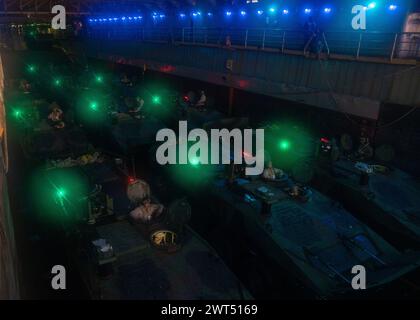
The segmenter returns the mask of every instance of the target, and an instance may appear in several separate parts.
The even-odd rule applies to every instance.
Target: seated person
[[[164,206],[160,204],[156,204],[152,203],[150,196],[150,186],[145,181],[141,180],[135,180],[134,182],[130,183],[127,189],[127,195],[131,203],[137,207],[130,212],[130,216],[133,220],[137,222],[148,223],[162,214],[164,209]]]
[[[132,86],[132,82],[131,81],[125,73],[124,73],[121,78],[120,80],[122,84],[126,85],[127,86]]]
[[[369,138],[364,136],[361,136],[359,141],[360,141],[356,154],[356,158],[362,160],[369,159],[373,157],[373,148],[371,147]]]
[[[267,165],[262,174],[262,178],[265,180],[268,180],[273,181],[283,176],[284,174],[283,170],[275,168],[273,168],[272,161],[268,161],[267,164]]]
[[[128,113],[133,117],[137,119],[139,119],[143,118],[141,114],[144,104],[144,100],[140,97],[136,97],[135,101],[129,106]]]
[[[65,127],[65,124],[63,120],[64,116],[64,114],[62,110],[56,102],[53,102],[50,107],[51,111],[49,115],[48,116],[48,123],[52,126],[57,129],[61,129]]]
[[[27,94],[30,93],[31,89],[31,85],[30,84],[27,80],[24,79],[20,81],[20,89],[25,93],[23,94]]]
[[[202,110],[204,110],[206,105],[207,99],[204,91],[202,89],[200,92],[200,97],[195,106],[199,109]]]

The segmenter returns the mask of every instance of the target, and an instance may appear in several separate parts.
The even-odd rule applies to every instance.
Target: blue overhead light
[[[207,15],[208,16],[210,17],[214,15],[210,12],[208,12]]]
[[[126,19],[125,15],[124,17],[121,18],[124,22]]]
[[[164,14],[160,14],[159,16],[161,19],[166,17],[165,16]]]
[[[391,11],[393,11],[397,9],[397,5],[392,4],[390,5],[389,5],[388,9]]]
[[[258,15],[262,15],[264,12],[265,11],[259,10],[257,12]]]
[[[245,16],[246,15],[246,11],[243,10],[239,13],[243,16]]]
[[[276,9],[274,7],[270,7],[269,10],[270,13],[275,13]]]
[[[323,11],[325,12],[323,13],[330,13],[332,9],[329,7],[325,7]]]
[[[305,8],[304,11],[305,14],[310,14],[312,10],[309,8]]]
[[[181,18],[185,18],[186,15],[184,13],[180,13],[179,16]]]
[[[114,17],[113,20],[116,21],[119,19],[116,17]]]
[[[285,15],[289,14],[289,10],[287,9],[283,9],[282,13]]]
[[[93,22],[93,19],[89,19],[89,22]]]
[[[99,19],[94,19],[94,22],[97,22],[98,20]]]
[[[231,16],[232,14],[232,12],[231,11],[227,11],[225,12],[226,16]]]

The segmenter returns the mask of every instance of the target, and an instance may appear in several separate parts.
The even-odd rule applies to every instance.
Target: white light
[[[376,3],[374,2],[370,3],[368,5],[369,10],[370,9],[372,9],[376,7]]]
[[[257,13],[258,15],[262,15],[264,12],[262,10],[258,10]]]
[[[240,13],[243,17],[244,15],[245,17],[246,13],[245,11],[241,11]]]
[[[397,6],[393,4],[392,4],[390,5],[389,6],[389,10],[393,11],[397,9]]]
[[[284,15],[286,15],[290,12],[289,11],[288,9],[284,9],[283,12]]]
[[[226,16],[231,16],[232,14],[232,12],[230,11],[226,11]]]
[[[307,8],[304,9],[305,14],[307,14],[311,13],[311,9]]]
[[[324,9],[325,14],[326,13],[330,13],[331,12],[331,8],[327,7],[325,8]]]

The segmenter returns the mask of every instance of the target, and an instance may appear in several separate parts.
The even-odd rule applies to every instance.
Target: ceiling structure
[[[238,1],[198,0],[0,0],[0,16],[9,15],[15,16],[18,15],[42,15],[51,14],[51,8],[55,5],[63,5],[66,9],[66,13],[72,15],[83,15],[114,10],[122,11],[127,10],[170,10],[185,7],[194,7],[197,5],[202,5],[207,7],[211,6],[215,6],[219,3],[234,3]]]

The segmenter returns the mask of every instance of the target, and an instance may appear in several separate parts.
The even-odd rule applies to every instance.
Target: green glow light
[[[290,149],[290,142],[287,140],[281,140],[279,143],[279,147],[280,149],[285,151],[289,149]]]
[[[54,85],[58,87],[61,86],[62,83],[60,79],[55,79],[54,81]]]
[[[28,65],[28,66],[27,70],[31,73],[34,73],[36,71],[36,67],[33,65]]]
[[[16,119],[17,118],[21,118],[23,114],[24,113],[20,110],[15,110],[13,113]]]
[[[155,104],[160,104],[161,100],[160,96],[153,96],[152,98],[152,102]]]
[[[103,81],[103,77],[101,76],[96,76],[96,78],[95,78],[97,83],[102,83]]]
[[[189,159],[189,163],[193,166],[198,166],[200,163],[200,159],[197,157],[191,157],[193,158]]]
[[[60,188],[59,188],[56,193],[56,194],[59,199],[63,199],[65,197],[66,193],[64,189]]]
[[[91,102],[89,108],[90,106],[90,109],[94,111],[98,110],[98,106],[97,102]]]

